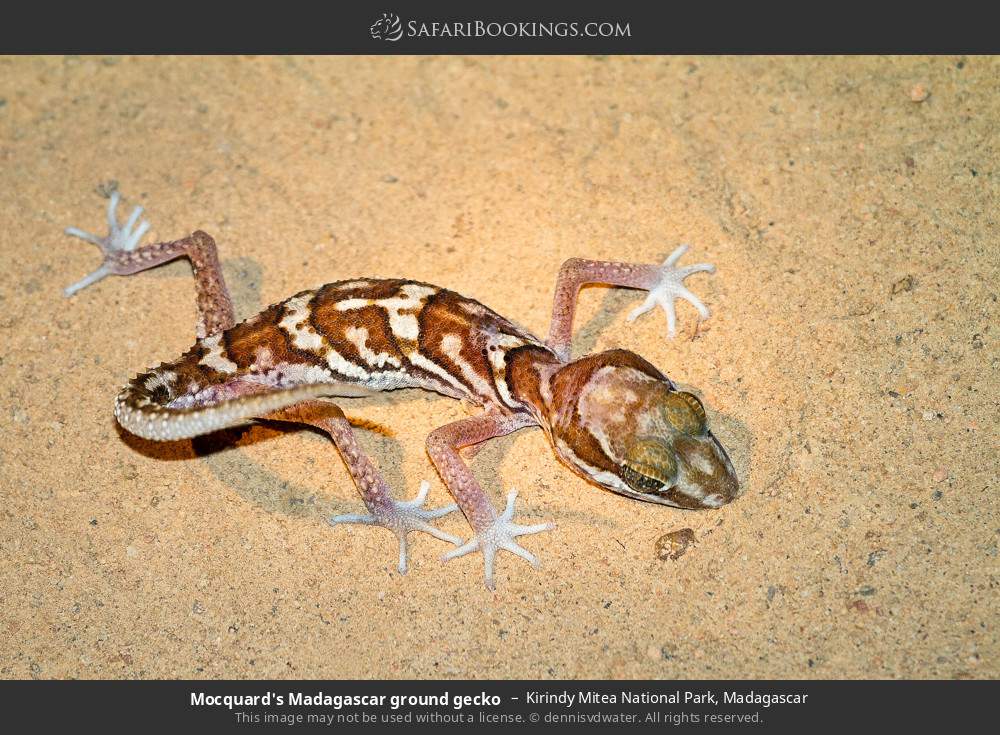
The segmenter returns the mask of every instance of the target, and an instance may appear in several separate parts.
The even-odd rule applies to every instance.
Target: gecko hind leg
[[[138,222],[144,208],[136,206],[124,225],[119,224],[117,214],[120,195],[116,190],[111,195],[107,210],[108,235],[98,236],[75,227],[66,228],[65,233],[96,245],[101,249],[104,259],[99,268],[63,290],[67,298],[110,275],[128,276],[141,272],[184,256],[190,261],[194,275],[198,315],[196,333],[199,338],[212,335],[235,325],[235,312],[225,283],[214,240],[203,231],[196,231],[188,237],[169,242],[162,242],[139,247],[139,243],[149,228],[149,222]]]
[[[393,532],[397,537],[399,544],[398,570],[402,575],[407,572],[408,533],[415,531],[425,532],[441,540],[457,545],[461,544],[460,538],[436,528],[427,522],[447,515],[458,509],[457,504],[431,509],[422,508],[431,485],[424,479],[421,483],[417,496],[411,501],[397,501],[390,497],[370,503],[366,500],[366,505],[371,512],[367,514],[346,514],[328,517],[328,522],[332,525],[346,523],[382,526]]]
[[[428,482],[422,481],[416,497],[408,501],[395,500],[387,483],[360,446],[346,417],[341,409],[333,404],[319,401],[307,401],[267,416],[268,419],[308,424],[317,428],[330,436],[343,458],[369,512],[365,514],[347,514],[328,517],[329,524],[352,523],[385,527],[397,536],[399,544],[398,571],[404,575],[407,570],[408,534],[415,531],[428,533],[436,538],[457,545],[461,543],[461,539],[434,527],[428,521],[442,517],[458,509],[456,504],[438,508],[423,508],[430,487]]]
[[[113,191],[110,197],[107,211],[108,235],[98,236],[75,227],[66,227],[65,234],[79,238],[96,245],[100,248],[106,260],[94,271],[64,289],[65,296],[70,296],[110,275],[115,274],[113,254],[133,251],[151,225],[145,219],[135,227],[144,209],[137,205],[124,225],[118,224],[117,209],[120,199],[119,191]]]

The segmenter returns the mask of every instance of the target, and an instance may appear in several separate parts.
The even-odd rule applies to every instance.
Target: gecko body
[[[185,438],[239,423],[255,416],[237,410],[237,396],[269,394],[277,404],[289,401],[284,390],[314,388],[322,396],[357,396],[404,388],[419,388],[470,402],[501,414],[524,413],[528,407],[510,393],[505,356],[512,350],[525,345],[543,346],[540,340],[478,302],[443,288],[412,280],[363,278],[331,283],[314,290],[303,291],[222,332],[201,338],[181,357],[138,376],[118,395],[115,412],[123,427],[144,438],[162,440]]]
[[[661,371],[635,353],[618,349],[571,360],[569,346],[577,292],[585,283],[603,283],[648,290],[647,301],[630,315],[630,320],[658,304],[666,310],[671,335],[674,329],[674,298],[686,298],[706,317],[707,309],[683,285],[684,277],[713,268],[705,264],[676,268],[683,245],[661,266],[571,259],[559,271],[550,334],[544,341],[479,302],[443,288],[414,280],[355,278],[300,292],[237,324],[212,239],[201,231],[181,240],[137,247],[147,223],[135,228],[141,210],[137,207],[124,227],[117,224],[117,191],[108,209],[109,235],[101,238],[71,227],[67,232],[100,245],[106,258],[99,269],[66,291],[71,294],[109,274],[130,275],[179,257],[189,258],[194,272],[199,313],[196,344],[181,356],[138,375],[123,388],[114,404],[117,421],[131,433],[157,441],[189,438],[264,418],[313,424],[331,436],[355,480],[369,514],[331,517],[331,523],[352,522],[386,526],[400,538],[399,570],[406,571],[406,534],[417,529],[458,545],[445,559],[480,549],[484,555],[487,586],[493,587],[494,556],[501,548],[538,563],[514,538],[551,529],[553,524],[521,525],[513,522],[514,491],[502,513],[496,511],[457,451],[528,426],[543,428],[560,460],[585,479],[627,497],[683,508],[717,508],[737,497],[739,485],[727,454],[709,429],[703,405],[695,395],[679,390]],[[423,509],[427,482],[413,501],[396,501],[384,479],[359,446],[341,409],[321,398],[357,396],[402,388],[419,388],[477,404],[484,413],[437,429],[427,439],[428,454],[475,533],[465,545],[427,522],[456,508]]]

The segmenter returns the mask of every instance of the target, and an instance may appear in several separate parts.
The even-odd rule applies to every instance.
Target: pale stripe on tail
[[[340,384],[307,384],[276,388],[237,380],[220,387],[223,391],[235,396],[212,404],[182,408],[170,407],[170,395],[157,396],[145,385],[158,373],[154,371],[136,377],[121,392],[116,400],[115,415],[121,426],[131,433],[146,439],[164,441],[192,438],[219,430],[248,423],[252,420],[303,401],[323,396],[351,394]]]

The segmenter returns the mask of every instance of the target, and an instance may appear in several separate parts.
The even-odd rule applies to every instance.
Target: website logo
[[[403,34],[402,24],[398,15],[391,13],[383,13],[381,18],[370,27],[370,31],[372,38],[376,40],[395,41],[399,40]]]

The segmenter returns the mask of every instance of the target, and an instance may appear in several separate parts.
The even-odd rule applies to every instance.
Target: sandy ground
[[[577,58],[448,58],[0,59],[0,424],[2,428],[0,675],[7,678],[106,677],[994,677],[998,676],[998,349],[997,351],[999,59]],[[395,540],[382,529],[328,527],[325,515],[360,510],[360,500],[333,446],[319,434],[273,427],[163,446],[127,436],[113,422],[111,403],[123,381],[191,345],[194,321],[193,281],[184,261],[132,278],[112,278],[66,301],[60,289],[98,265],[97,248],[61,234],[67,224],[99,232],[112,181],[131,204],[146,205],[157,239],[174,239],[201,227],[216,236],[241,317],[298,290],[350,276],[407,276],[443,285],[479,299],[539,334],[546,331],[557,268],[569,256],[654,262],[684,241],[719,271],[690,281],[714,312],[695,332],[695,310],[681,305],[681,334],[668,342],[662,313],[625,323],[638,293],[592,287],[581,298],[575,353],[620,346],[635,350],[704,397],[717,433],[734,457],[746,494],[719,511],[691,512],[634,502],[590,486],[557,462],[540,430],[495,440],[471,464],[496,502],[517,486],[522,522],[555,521],[559,529],[524,542],[544,563],[537,571],[509,554],[500,560],[496,593],[484,589],[480,556],[440,563],[446,543],[414,535],[409,575],[395,572]],[[467,414],[460,403],[413,391],[343,403],[350,415],[373,423],[360,437],[399,494],[410,497],[426,477],[434,506],[449,499],[422,445],[429,430]],[[659,538],[685,528],[694,542],[674,560]],[[455,515],[441,527],[467,537],[468,525]]]

